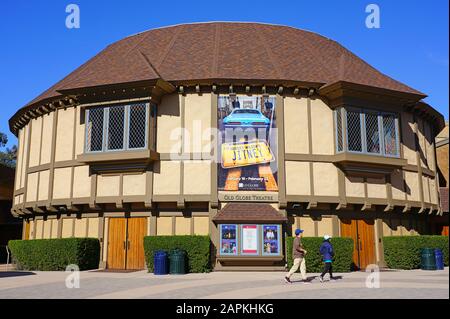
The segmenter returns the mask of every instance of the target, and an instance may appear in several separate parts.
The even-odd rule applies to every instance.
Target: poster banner
[[[262,226],[263,230],[263,255],[279,255],[280,253],[280,245],[279,234],[280,226],[278,225],[264,225]]]
[[[257,225],[243,225],[242,228],[242,254],[258,254],[258,230]]]
[[[275,96],[260,95],[252,96],[231,94],[218,96],[218,128],[220,132],[219,144],[218,189],[224,191],[278,191],[277,176],[276,111]]]
[[[237,225],[220,225],[220,253],[224,255],[237,255]]]

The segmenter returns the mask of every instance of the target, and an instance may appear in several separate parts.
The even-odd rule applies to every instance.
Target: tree
[[[8,138],[6,134],[0,132],[0,148],[5,148],[5,150],[4,151],[0,151],[0,164],[13,168],[15,168],[16,164],[17,154],[17,146],[14,144],[11,148],[5,147],[8,142]]]

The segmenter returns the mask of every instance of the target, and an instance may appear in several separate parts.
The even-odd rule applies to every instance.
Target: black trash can
[[[444,268],[443,253],[441,249],[436,249],[434,250],[435,254],[436,268],[438,270],[443,270]]]
[[[436,270],[436,262],[435,253],[433,248],[422,248],[421,251],[421,269],[424,270]]]
[[[169,257],[170,261],[170,274],[185,274],[186,272],[186,252],[183,250],[179,249],[176,249],[172,250]]]
[[[168,255],[166,251],[162,250],[159,250],[154,252],[154,274],[157,275],[164,275],[168,274],[169,263],[168,259]]]

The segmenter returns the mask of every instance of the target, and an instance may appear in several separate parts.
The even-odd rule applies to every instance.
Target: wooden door
[[[30,223],[29,221],[25,221],[25,227],[24,240],[28,240],[30,236]]]
[[[144,217],[140,218],[129,218],[128,221],[127,233],[128,235],[127,243],[126,262],[126,269],[144,269],[145,265],[145,260],[143,239],[147,232],[147,218]]]
[[[341,220],[341,237],[348,237],[352,238],[354,243],[353,257],[354,269],[364,269],[370,264],[375,263],[376,260],[375,255],[374,225],[374,221],[370,220]]]
[[[359,260],[357,234],[357,222],[356,220],[352,220],[348,219],[350,220],[341,220],[341,237],[348,237],[353,239],[354,248],[353,249],[353,262],[352,269],[355,270],[359,268]]]
[[[126,218],[109,218],[108,237],[108,247],[107,264],[107,268],[112,269],[126,269],[126,238],[127,222]]]
[[[359,269],[365,269],[368,265],[376,263],[375,251],[374,228],[374,220],[357,220],[357,226],[359,245],[358,243],[359,251]]]

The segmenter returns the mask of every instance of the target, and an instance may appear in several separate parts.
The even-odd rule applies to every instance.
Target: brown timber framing
[[[285,181],[286,183],[285,168],[285,141],[284,118],[284,97],[279,94],[276,94],[276,109],[277,115],[278,137],[278,174],[279,196],[279,208],[282,209],[286,208],[287,204],[286,195],[286,188]]]
[[[311,155],[312,157],[313,151],[313,147],[312,126],[311,105],[311,100],[309,96],[307,99],[307,107],[308,129],[308,143],[309,155]],[[314,177],[313,162],[309,160],[310,190],[311,194],[314,198],[315,193],[314,190]],[[308,204],[308,208],[313,208],[317,206],[317,202],[311,202]]]
[[[47,210],[55,210],[52,206],[53,195],[54,177],[55,164],[56,146],[57,128],[59,109],[56,109],[55,113],[54,111],[52,130],[51,152],[50,164],[49,173],[49,182],[48,199],[48,203]]]
[[[25,165],[25,170],[22,166],[22,172],[25,172],[24,185],[24,194],[23,198],[22,207],[24,207],[27,200],[27,194],[28,172],[27,172],[29,165],[30,154],[31,136],[32,121],[30,121],[28,126],[27,127],[27,141],[26,139],[27,147],[27,151]]]
[[[413,113],[414,129],[414,137],[416,152],[416,161],[418,173],[419,195],[420,200],[421,204],[421,208],[419,212],[420,213],[424,212],[425,207],[423,189],[422,168],[420,153],[419,131],[416,115],[417,114]]]
[[[181,132],[182,132],[181,139],[181,149],[180,151],[182,155],[184,155],[185,149],[185,144],[186,140],[185,131],[186,125],[185,120],[185,110],[186,96],[184,95],[180,95],[180,110]],[[177,207],[179,208],[183,208],[186,206],[185,205],[183,197],[184,191],[184,162],[182,159],[180,162],[180,193],[179,191],[180,196],[177,200]]]
[[[218,156],[217,145],[217,141],[214,143],[212,143],[212,149],[210,154],[211,162],[211,193],[210,206],[214,208],[218,208],[218,189],[217,170],[218,170],[217,166],[219,161]],[[211,92],[211,129],[215,132],[217,128],[218,106],[218,94]]]

